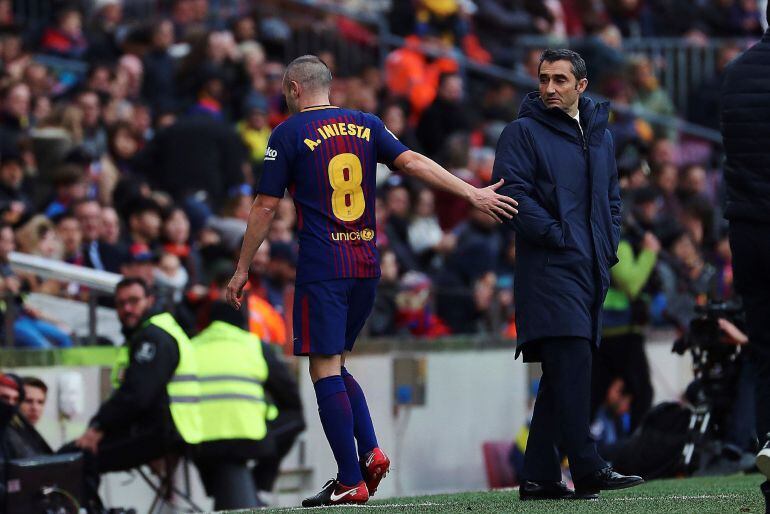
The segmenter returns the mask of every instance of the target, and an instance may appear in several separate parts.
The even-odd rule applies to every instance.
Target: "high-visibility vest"
[[[239,439],[260,440],[265,437],[267,430],[266,420],[271,418],[278,412],[268,406],[263,386],[268,376],[268,366],[263,353],[260,338],[234,325],[220,321],[215,321],[191,341],[198,365],[198,381],[201,392],[200,410],[203,423],[203,440],[208,441]]]
[[[185,332],[178,324],[170,313],[161,313],[150,318],[145,322],[145,326],[154,325],[166,332],[176,341],[179,355],[179,362],[170,381],[167,385],[170,411],[177,430],[187,444],[196,444],[202,441],[204,437],[200,406],[202,398],[200,385],[197,379],[197,371],[196,356],[190,341]],[[130,356],[129,349],[125,344],[118,353],[111,375],[113,386],[117,389],[122,382],[125,369],[129,366]]]

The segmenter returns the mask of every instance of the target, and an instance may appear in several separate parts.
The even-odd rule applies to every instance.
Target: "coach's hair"
[[[325,62],[315,55],[308,54],[295,59],[287,66],[284,79],[286,82],[295,81],[308,90],[329,90],[332,80],[332,74]]]
[[[551,63],[556,61],[565,60],[570,62],[572,66],[572,72],[578,81],[587,77],[587,73],[585,61],[583,59],[578,53],[568,49],[546,49],[541,55],[538,68],[538,75],[543,62]]]

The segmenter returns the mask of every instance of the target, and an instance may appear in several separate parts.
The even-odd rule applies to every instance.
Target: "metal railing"
[[[646,37],[642,38],[627,38],[622,41],[622,49],[625,55],[639,55],[648,58],[651,62],[662,87],[672,100],[680,113],[688,112],[692,92],[717,75],[720,51],[729,46],[745,48],[754,43],[756,39],[737,38],[729,39],[713,38],[697,43],[684,38],[664,37]],[[575,48],[585,42],[586,38],[574,38],[563,40],[547,36],[535,36],[527,35],[516,38],[516,52],[521,63],[529,50],[560,46]]]
[[[88,299],[88,343],[94,345],[97,341],[97,309],[100,296],[113,294],[117,283],[121,280],[122,276],[118,274],[88,268],[38,256],[13,251],[9,256],[9,261],[13,271],[19,273],[30,273],[44,279],[73,282],[88,288],[89,292]],[[7,297],[4,323],[5,327],[4,340],[5,345],[10,347],[14,345],[13,325],[17,317],[16,304],[12,297]]]

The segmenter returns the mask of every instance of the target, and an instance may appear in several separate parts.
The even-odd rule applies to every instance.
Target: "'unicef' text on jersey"
[[[282,197],[287,187],[294,200],[297,211],[300,248],[297,275],[297,284],[320,280],[377,277],[380,273],[376,243],[376,222],[374,212],[376,166],[378,162],[389,164],[407,149],[384,125],[378,117],[363,112],[323,106],[308,109],[291,117],[275,129],[270,138],[265,156],[264,170],[258,190],[260,194]]]

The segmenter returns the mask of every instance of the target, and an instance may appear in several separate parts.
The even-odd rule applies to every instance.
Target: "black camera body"
[[[678,340],[674,344],[673,351],[682,355],[688,350],[693,360],[694,381],[688,386],[686,393],[687,400],[696,408],[706,409],[712,413],[711,423],[716,431],[720,432],[724,425],[725,418],[733,403],[736,383],[740,368],[738,361],[741,347],[724,342],[718,320],[725,319],[736,325],[742,325],[743,312],[740,303],[715,300],[711,300],[705,305],[696,307],[697,317],[691,321],[688,334]]]

